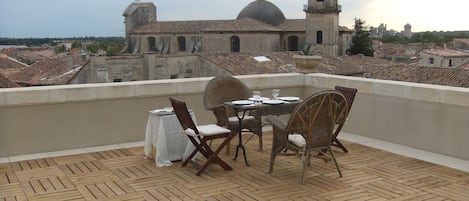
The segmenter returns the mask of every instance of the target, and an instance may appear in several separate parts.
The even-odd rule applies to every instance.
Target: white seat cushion
[[[186,135],[192,136],[196,136],[196,134],[194,130],[190,128],[188,128],[183,131],[187,134]]]
[[[235,116],[229,117],[229,122],[237,122],[239,121],[237,117]],[[254,119],[254,116],[246,115],[243,119],[243,121],[246,120]]]
[[[226,133],[230,133],[231,132],[230,130],[223,127],[217,126],[219,125],[211,124],[207,124],[209,125],[205,125],[197,126],[197,128],[202,136],[208,136],[220,134]]]
[[[292,134],[288,135],[288,141],[296,146],[300,147],[304,147],[306,144],[306,142],[304,138],[301,134]]]

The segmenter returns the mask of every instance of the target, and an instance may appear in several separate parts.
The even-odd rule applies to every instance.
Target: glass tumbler
[[[273,99],[277,99],[278,95],[279,97],[280,89],[272,89],[272,95]]]

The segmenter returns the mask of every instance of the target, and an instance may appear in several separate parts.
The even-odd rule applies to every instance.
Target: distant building
[[[459,39],[453,39],[452,45],[453,43],[453,49],[457,49],[469,51],[469,38],[463,38]]]
[[[401,35],[406,37],[409,38],[412,36],[411,26],[408,22],[405,26],[404,24],[404,31],[400,32],[392,29],[391,30],[387,30],[387,25],[383,23],[382,23],[377,27],[370,27],[370,37],[374,39],[381,39],[385,36],[397,36]]]
[[[382,37],[386,35],[387,29],[387,25],[382,23],[377,27],[370,27],[370,37],[373,38],[381,39]]]
[[[375,50],[374,55],[374,57],[393,61],[402,62],[416,62],[420,52],[424,48],[423,46],[406,44],[408,45],[400,44],[385,43],[383,44],[378,45],[373,49]]]
[[[264,0],[255,0],[242,9],[235,20],[161,21],[157,21],[157,10],[153,3],[145,2],[140,3],[136,2],[129,5],[123,14],[125,18],[126,40],[125,52],[132,53],[158,52],[164,54],[179,54],[205,52],[264,52],[297,51],[305,44],[310,44],[321,50],[323,54],[335,56],[344,54],[350,43],[353,30],[339,26],[339,15],[341,7],[336,0],[309,0],[307,5],[303,6],[306,14],[306,19],[286,19],[281,10],[271,2]]]
[[[469,53],[457,50],[447,49],[426,49],[428,50],[423,50],[420,54],[420,59],[421,57],[420,66],[433,67],[455,68],[457,67],[464,64],[465,63],[469,60]]]
[[[411,38],[412,36],[411,26],[408,22],[404,27],[403,36],[408,37],[406,38]]]

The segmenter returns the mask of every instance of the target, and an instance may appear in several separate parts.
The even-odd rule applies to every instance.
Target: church
[[[308,5],[304,5],[305,19],[287,19],[280,9],[272,3],[266,0],[255,0],[241,10],[235,20],[203,20],[171,21],[158,21],[156,7],[153,3],[136,1],[128,6],[123,13],[125,20],[126,46],[122,52],[129,53],[150,53],[173,54],[209,53],[264,52],[273,52],[296,51],[308,44],[325,56],[335,56],[344,55],[351,42],[353,30],[339,25],[339,15],[341,11],[341,7],[336,0],[308,0]]]
[[[158,21],[157,9],[153,3],[136,1],[128,6],[123,13],[125,20],[126,44],[120,55],[111,57],[101,56],[93,56],[69,83],[73,84],[84,83],[96,83],[168,79],[232,75],[298,72],[293,59],[293,55],[298,55],[297,51],[308,45],[323,56],[323,61],[345,54],[351,42],[353,31],[344,27],[339,26],[339,15],[341,7],[336,0],[309,0],[308,5],[304,5],[305,19],[287,19],[280,9],[268,0],[255,0],[242,8],[235,20],[202,20]],[[262,63],[256,59],[261,56]]]

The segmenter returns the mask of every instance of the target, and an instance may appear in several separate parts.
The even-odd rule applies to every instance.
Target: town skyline
[[[0,37],[22,38],[61,37],[75,37],[94,36],[98,37],[119,36],[124,37],[123,10],[135,0],[116,1],[112,0],[102,0],[98,1],[86,0],[77,1],[67,0],[44,0],[40,1],[28,0],[5,0],[0,2]],[[410,23],[413,32],[436,31],[464,31],[469,30],[469,24],[458,23],[459,19],[464,19],[469,17],[468,13],[462,10],[469,6],[469,2],[459,2],[455,0],[448,0],[443,4],[421,0],[406,1],[402,0],[339,0],[338,3],[342,5],[339,24],[353,29],[354,19],[361,19],[366,22],[366,26],[377,27],[382,23],[387,25],[387,28],[402,32],[405,24]],[[208,0],[200,0],[196,2],[179,0],[141,0],[141,2],[153,2],[157,7],[157,19],[161,21],[200,20],[235,19],[240,10],[254,0],[244,0],[232,1],[222,0],[213,2]],[[305,14],[302,10],[307,1],[271,0],[284,14],[289,19],[298,19],[305,18]]]

